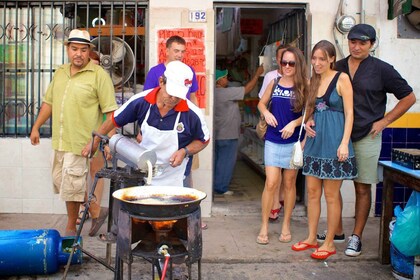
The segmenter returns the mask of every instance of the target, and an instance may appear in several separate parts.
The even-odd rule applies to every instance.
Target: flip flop
[[[332,255],[336,254],[336,250],[331,251],[323,250],[316,249],[311,255],[311,256],[313,259],[324,260],[331,256]],[[326,253],[320,255],[317,253]]]
[[[285,234],[281,233],[279,239],[279,241],[283,243],[287,243],[291,242],[292,238],[292,237],[291,233],[289,233]]]
[[[265,235],[258,235],[256,241],[257,244],[263,245],[267,245],[269,242],[268,236],[267,235],[263,236]]]
[[[291,246],[292,250],[297,251],[301,251],[313,248],[317,249],[318,248],[318,244],[314,245],[304,242],[300,241],[299,242]],[[305,246],[301,247],[299,246],[303,245]]]
[[[90,230],[88,234],[90,235],[88,236],[95,236],[96,234],[99,230],[108,216],[108,209],[109,208],[101,207],[100,213],[98,218],[92,218],[92,225]]]

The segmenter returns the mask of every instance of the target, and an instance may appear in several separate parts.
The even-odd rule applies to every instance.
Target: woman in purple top
[[[265,138],[264,163],[265,161],[266,180],[264,190],[262,196],[262,221],[260,231],[256,241],[259,244],[268,244],[269,240],[268,235],[268,226],[269,216],[275,191],[283,180],[284,190],[284,217],[279,242],[290,242],[291,238],[290,221],[296,198],[296,185],[297,169],[290,167],[290,161],[292,153],[293,145],[298,139],[299,129],[302,119],[302,111],[307,93],[308,87],[307,70],[305,60],[302,53],[298,48],[292,47],[288,47],[282,54],[280,62],[282,75],[272,95],[271,90],[273,86],[274,80],[268,86],[258,105],[259,112],[264,116],[268,126]],[[266,108],[271,98],[271,109]]]

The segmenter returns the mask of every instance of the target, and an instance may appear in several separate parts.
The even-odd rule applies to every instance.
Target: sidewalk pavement
[[[281,223],[270,224],[269,235],[270,243],[266,245],[260,245],[256,243],[260,222],[259,214],[240,215],[233,215],[229,216],[219,214],[202,220],[208,224],[208,229],[203,231],[203,251],[201,269],[203,279],[339,279],[393,279],[390,265],[382,265],[378,263],[379,228],[380,218],[369,218],[364,232],[362,254],[357,258],[348,257],[343,254],[347,243],[337,244],[337,254],[324,261],[311,260],[310,256],[311,250],[300,252],[295,252],[290,249],[292,244],[305,238],[307,231],[306,218],[293,217],[292,222],[292,243],[282,243],[278,241]],[[0,229],[27,229],[50,228],[58,229],[61,233],[65,226],[66,215],[28,214],[0,214]],[[91,258],[84,256],[84,263],[80,265],[75,265],[70,268],[67,279],[76,279],[80,280],[89,279],[113,279],[113,273]],[[85,225],[82,232],[84,248],[97,256],[105,257],[105,245],[95,237],[88,237],[88,232],[90,225],[90,219]],[[132,270],[132,279],[151,279],[151,265],[139,258],[135,258]],[[9,280],[22,279],[62,279],[64,267],[58,272],[52,275],[32,277],[28,276],[12,277],[4,278]],[[344,223],[346,237],[350,234],[353,226],[353,218],[345,218]],[[326,219],[320,219],[319,232],[326,228]],[[193,264],[193,279],[197,279],[197,265]],[[105,224],[99,232],[105,232]],[[112,256],[116,250],[114,245]]]

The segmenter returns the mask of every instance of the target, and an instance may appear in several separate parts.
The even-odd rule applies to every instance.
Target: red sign
[[[166,40],[172,36],[177,35],[185,39],[186,43],[186,51],[183,62],[191,67],[195,70],[198,84],[199,87],[196,96],[198,101],[198,105],[201,109],[206,107],[206,92],[205,59],[205,38],[203,29],[185,28],[181,28],[177,29],[164,29],[158,31],[158,56],[159,54],[158,62],[161,63],[165,62],[166,58]]]

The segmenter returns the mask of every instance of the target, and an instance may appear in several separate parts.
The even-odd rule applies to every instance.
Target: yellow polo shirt
[[[96,131],[103,122],[103,114],[117,109],[113,84],[109,74],[101,67],[90,62],[86,66],[72,77],[70,75],[70,64],[64,64],[57,69],[44,97],[43,102],[52,105],[52,143],[53,149],[60,151],[69,152],[80,155],[82,150],[91,139],[92,135],[92,131]]]

